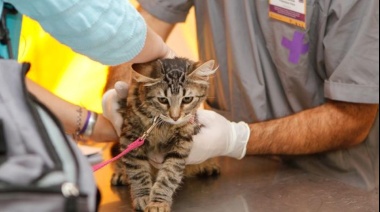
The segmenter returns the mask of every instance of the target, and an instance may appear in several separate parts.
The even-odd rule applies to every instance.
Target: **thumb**
[[[118,94],[116,89],[111,89],[104,93],[102,100],[103,116],[109,120],[113,125],[118,135],[120,135],[120,130],[123,120],[121,114],[117,113],[120,106],[118,102],[121,98],[119,98]]]
[[[102,98],[102,102],[103,116],[110,120],[112,119],[111,116],[112,116],[114,111],[115,111],[115,113],[118,108],[117,103],[118,99],[118,95],[117,94],[116,89],[111,89],[107,91],[106,91],[103,96]]]
[[[211,110],[200,109],[196,111],[198,112],[197,113],[198,121],[202,124],[206,126],[208,126],[212,125],[219,122],[215,121],[217,120],[221,121],[225,120],[225,118],[215,112]]]
[[[128,93],[129,85],[125,82],[121,81],[117,81],[114,86],[115,89],[118,97],[120,99],[126,98]]]

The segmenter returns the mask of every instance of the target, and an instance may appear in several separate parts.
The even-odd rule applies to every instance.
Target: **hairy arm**
[[[330,101],[321,106],[300,112],[293,115],[278,119],[259,123],[251,124],[251,135],[247,147],[247,154],[309,154],[333,150],[341,148],[345,148],[359,144],[365,139],[369,132],[375,119],[378,109],[378,104],[364,104]]]

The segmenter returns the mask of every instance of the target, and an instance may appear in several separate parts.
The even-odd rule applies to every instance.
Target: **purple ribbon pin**
[[[304,41],[305,34],[297,31],[295,31],[293,36],[293,40],[290,40],[285,37],[282,38],[282,44],[285,48],[289,49],[289,59],[288,57],[289,62],[296,64],[298,63],[300,58],[301,54],[306,54],[309,49],[309,45],[307,42],[305,45],[303,39]]]

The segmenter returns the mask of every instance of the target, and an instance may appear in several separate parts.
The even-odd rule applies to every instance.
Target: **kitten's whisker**
[[[168,124],[170,123],[168,123],[161,118],[160,117],[161,123],[160,121],[160,126],[170,125]]]
[[[159,124],[161,124],[165,122],[160,118],[159,119]]]
[[[158,125],[163,126],[166,122],[161,118],[159,118],[159,122]]]

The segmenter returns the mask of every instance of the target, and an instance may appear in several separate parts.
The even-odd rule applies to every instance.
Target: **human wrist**
[[[161,37],[148,27],[144,46],[139,54],[137,55],[130,61],[128,62],[135,63],[141,63],[151,61],[156,59],[169,57],[172,53],[170,52],[172,51],[166,44]]]
[[[93,141],[100,142],[110,142],[117,141],[119,138],[112,124],[107,118],[102,115],[104,114],[98,114],[98,118],[94,128],[93,134],[91,135],[89,139]]]
[[[83,122],[82,120],[83,114],[84,112],[82,107],[81,107],[76,111],[78,112],[77,125],[76,129],[73,135],[74,139],[78,141],[84,141],[88,139],[92,136],[97,121],[98,115],[97,113],[89,110],[87,110],[86,114],[87,114],[85,119]],[[83,125],[82,126],[82,121],[83,123]]]
[[[237,123],[235,122],[231,122],[231,139],[229,145],[228,152],[227,150],[226,156],[232,157],[238,159],[242,159],[246,154],[247,145],[250,135],[251,130],[248,124],[242,121],[241,121]]]

